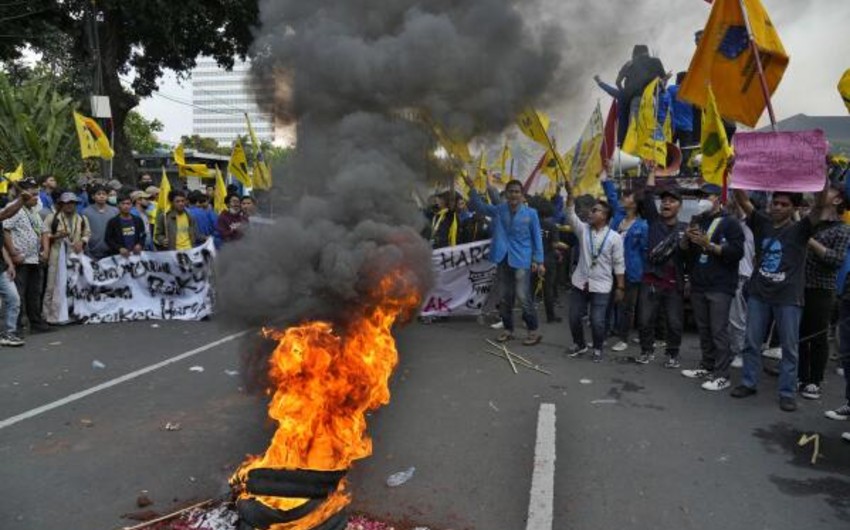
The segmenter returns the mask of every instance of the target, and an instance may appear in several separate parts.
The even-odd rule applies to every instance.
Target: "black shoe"
[[[780,409],[787,412],[792,412],[797,410],[797,404],[795,398],[782,396],[779,399]]]
[[[547,323],[559,323],[563,322],[563,319],[560,317],[550,317],[552,318],[547,318]]]
[[[733,398],[742,398],[749,397],[756,394],[757,390],[742,384],[734,388],[730,394]]]
[[[40,324],[32,325],[30,329],[30,333],[34,334],[41,333],[47,333],[55,331],[51,326],[45,323],[46,324]]]

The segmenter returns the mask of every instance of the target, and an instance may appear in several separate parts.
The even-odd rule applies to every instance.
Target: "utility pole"
[[[111,122],[111,111],[108,98],[103,96],[104,89],[101,51],[98,28],[98,13],[96,0],[91,0],[90,9],[85,13],[86,22],[85,26],[93,62],[92,92],[90,96],[91,115],[93,119],[99,120],[102,129],[106,121]],[[105,181],[111,179],[113,167],[113,161],[100,159],[100,170],[101,178]],[[114,146],[114,126],[109,122],[110,145]]]

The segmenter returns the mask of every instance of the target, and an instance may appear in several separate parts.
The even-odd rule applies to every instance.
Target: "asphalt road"
[[[553,529],[798,529],[845,529],[850,522],[850,446],[838,438],[850,425],[823,419],[823,408],[840,403],[841,379],[830,373],[823,402],[802,402],[798,413],[780,412],[774,396],[775,382],[767,377],[758,396],[742,402],[700,390],[697,384],[657,365],[640,366],[611,359],[599,364],[564,357],[568,334],[565,324],[543,326],[544,344],[533,348],[515,347],[552,371],[552,377],[523,370],[516,376],[505,362],[483,353],[485,338],[496,334],[469,319],[436,324],[408,326],[397,333],[401,362],[393,383],[392,404],[371,416],[375,455],[357,465],[350,476],[354,510],[437,529],[526,529],[540,403],[555,404],[557,421]],[[197,350],[241,331],[215,321],[203,323],[146,323],[70,327],[30,338],[25,349],[0,349],[0,423],[33,410],[32,416],[0,428],[0,527],[4,530],[105,530],[132,524],[120,515],[137,510],[135,499],[144,489],[155,503],[149,508],[164,513],[184,503],[223,494],[229,474],[245,454],[263,450],[271,432],[261,397],[247,395],[238,371],[244,342],[237,338]],[[41,413],[37,408],[187,352],[193,355]],[[801,433],[820,433],[821,460],[811,466],[812,446],[796,446]],[[387,488],[386,476],[415,465],[415,477],[399,488]],[[697,357],[693,337],[689,337],[682,356],[694,363]],[[180,423],[180,431],[164,430],[167,422]]]

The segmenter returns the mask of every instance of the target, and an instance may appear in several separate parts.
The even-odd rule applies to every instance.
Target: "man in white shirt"
[[[567,222],[572,228],[579,243],[580,255],[578,263],[572,275],[572,287],[569,303],[570,327],[574,345],[568,354],[573,358],[588,352],[588,347],[584,335],[583,318],[587,313],[589,306],[592,337],[592,353],[594,362],[601,362],[603,342],[605,338],[605,318],[612,288],[615,289],[615,301],[620,302],[623,298],[625,286],[625,265],[623,244],[621,236],[609,226],[613,211],[607,202],[597,201],[592,208],[587,223],[581,221],[576,214],[573,194],[571,192],[567,200]]]

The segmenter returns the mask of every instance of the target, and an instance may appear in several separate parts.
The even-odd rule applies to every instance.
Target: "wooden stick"
[[[551,375],[551,373],[541,368],[537,365],[532,364],[524,362],[520,362],[519,365],[520,366],[530,370],[533,370],[546,375]],[[507,359],[504,353],[500,351],[484,350],[484,352],[503,359]]]
[[[511,366],[512,369],[515,374],[519,374],[511,354],[508,354],[505,356]]]
[[[512,351],[507,349],[506,345],[502,345],[502,349],[508,354],[520,360],[524,363],[530,368],[534,368],[541,372],[551,376],[550,372],[540,369],[539,365],[530,361],[526,358]]]
[[[759,50],[753,35],[753,31],[748,12],[744,0],[739,0],[740,7],[754,57],[759,79],[769,116],[773,132],[777,132],[777,123],[774,110],[771,99]]]
[[[154,524],[174,518],[190,510],[201,507],[214,501],[214,499],[209,499],[184,508],[175,512],[142,523],[131,527],[123,527],[123,530],[140,530]]]

